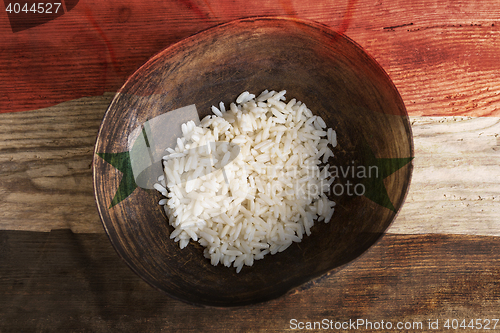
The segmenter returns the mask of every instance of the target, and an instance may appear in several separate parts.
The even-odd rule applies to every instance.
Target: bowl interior
[[[171,46],[155,56],[129,78],[106,112],[97,140],[95,152],[125,156],[130,147],[127,136],[141,124],[168,111],[195,104],[201,118],[210,113],[210,106],[223,101],[227,105],[245,90],[257,94],[264,90],[287,90],[287,100],[294,98],[303,102],[337,132],[338,145],[329,164],[336,167],[338,177],[328,196],[337,203],[331,223],[316,222],[311,235],[281,253],[269,255],[238,273],[221,265],[213,267],[203,256],[203,248],[195,241],[182,250],[168,237],[173,228],[169,226],[162,208],[158,205],[161,195],[156,191],[137,188],[124,200],[110,208],[110,204],[125,175],[126,158],[121,170],[94,155],[94,186],[99,213],[111,241],[119,254],[134,271],[150,284],[174,297],[191,303],[220,306],[244,305],[272,299],[358,257],[380,237],[390,224],[403,203],[411,178],[413,148],[411,131],[405,107],[396,89],[387,75],[374,60],[352,41],[320,24],[285,18],[251,18],[230,23],[205,31]],[[371,165],[373,174],[369,178],[359,174],[364,166],[366,173]],[[354,189],[348,195],[349,184],[364,184]]]

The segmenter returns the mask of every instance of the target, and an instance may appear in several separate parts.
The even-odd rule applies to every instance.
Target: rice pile
[[[265,91],[257,97],[249,92],[243,92],[227,111],[222,101],[218,107],[212,106],[213,115],[205,117],[197,127],[192,121],[182,125],[183,137],[178,138],[176,149],[166,149],[170,153],[163,158],[164,172],[154,187],[165,196],[159,203],[164,206],[170,223],[175,229],[170,236],[184,249],[191,239],[206,247],[203,255],[211,260],[212,265],[222,264],[228,267],[233,266],[239,273],[244,264],[249,266],[269,253],[274,254],[285,250],[294,242],[300,242],[304,235],[309,235],[315,220],[328,223],[332,217],[335,203],[327,198],[326,194],[334,180],[329,172],[328,159],[334,155],[330,147],[335,147],[337,143],[335,131],[328,127],[321,117],[314,116],[306,105],[293,99],[286,103],[285,92]]]

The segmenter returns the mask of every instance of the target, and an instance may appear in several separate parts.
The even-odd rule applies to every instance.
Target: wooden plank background
[[[106,92],[117,90],[130,74],[154,54],[170,44],[204,29],[238,18],[259,15],[285,15],[318,21],[346,34],[369,52],[390,75],[401,93],[411,115],[472,116],[500,116],[498,105],[500,89],[497,83],[499,78],[498,66],[500,50],[500,9],[494,0],[415,0],[410,2],[402,0],[284,0],[275,2],[262,0],[250,2],[219,0],[182,0],[150,1],[147,6],[136,0],[117,3],[88,0],[78,2],[75,8],[49,23],[13,34],[6,15],[0,15],[0,30],[2,38],[2,51],[0,55],[0,82],[4,82],[0,102],[0,112],[33,110],[86,96],[99,96]]]
[[[103,2],[65,0],[65,15],[42,25],[13,34],[7,15],[0,14],[0,332],[19,332],[212,331],[251,332],[291,330],[290,320],[318,321],[324,318],[339,321],[361,318],[376,321],[416,321],[439,320],[442,329],[445,319],[499,318],[500,238],[500,95],[500,8],[496,0],[354,0],[266,1],[188,0]],[[174,42],[219,23],[253,15],[286,15],[315,20],[343,32],[368,51],[386,70],[400,92],[411,117],[415,146],[414,175],[405,205],[385,236],[372,248],[355,261],[314,283],[272,302],[236,309],[198,308],[167,297],[142,281],[118,258],[101,227],[92,193],[91,172],[92,151],[100,121],[114,94],[130,74],[155,53]]]
[[[49,231],[55,229],[68,228],[75,232],[104,233],[97,213],[92,188],[91,164],[94,144],[100,122],[114,94],[108,93],[102,96],[78,99],[36,111],[0,114],[0,168],[1,172],[0,191],[4,195],[0,203],[0,230]],[[402,234],[438,233],[500,236],[500,118],[463,116],[441,117],[422,117],[412,116],[411,120],[415,147],[414,171],[409,193],[402,210],[387,232]]]
[[[411,322],[423,322],[423,329],[403,330],[407,332],[428,332],[428,320],[439,320],[441,332],[446,318],[472,319],[481,318],[498,318],[499,299],[498,286],[500,275],[500,244],[496,237],[440,235],[386,235],[369,251],[349,265],[314,284],[307,285],[301,290],[267,303],[235,309],[201,308],[175,301],[152,288],[135,275],[116,255],[104,234],[74,234],[66,229],[46,233],[9,231],[0,233],[0,248],[2,252],[0,290],[0,329],[4,332],[193,332],[276,332],[291,331],[290,320],[295,319],[303,322],[329,320],[341,322],[360,319],[372,321]],[[361,327],[358,331],[365,332],[371,331]]]

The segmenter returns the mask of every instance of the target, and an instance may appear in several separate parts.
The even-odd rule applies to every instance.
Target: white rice
[[[198,127],[191,121],[182,125],[183,137],[178,139],[176,149],[166,149],[169,154],[164,157],[164,175],[159,178],[155,188],[165,196],[160,202],[164,207],[170,223],[175,229],[170,236],[183,248],[188,245],[190,238],[205,247],[204,255],[215,265],[221,263],[227,267],[234,266],[239,273],[244,265],[249,266],[266,255],[284,251],[294,242],[300,242],[304,235],[310,235],[315,220],[327,223],[332,219],[335,203],[325,195],[333,181],[328,170],[329,166],[320,167],[334,154],[330,148],[337,145],[336,133],[332,128],[327,129],[324,120],[312,113],[305,104],[293,99],[286,103],[285,90],[278,92],[265,90],[258,97],[246,91],[239,95],[227,111],[222,101],[218,107],[212,106],[212,111],[216,116],[206,116]],[[231,150],[238,144],[241,150],[234,159]],[[215,145],[214,143],[227,142],[232,144]]]

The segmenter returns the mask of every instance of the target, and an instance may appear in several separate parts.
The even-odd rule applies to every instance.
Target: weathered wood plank
[[[412,234],[419,233],[444,233],[455,234],[500,235],[500,118],[490,117],[473,118],[469,117],[411,117],[415,148],[414,171],[410,188],[406,201],[400,213],[387,232]]]
[[[133,0],[119,6],[95,1],[81,2],[72,10],[54,21],[20,33],[12,33],[6,14],[0,17],[0,31],[3,49],[0,53],[0,84],[2,93],[0,97],[0,112],[6,112],[36,109],[85,96],[97,96],[107,91],[116,91],[131,73],[153,55],[165,47],[204,29],[239,18],[258,15],[286,15],[318,21],[347,34],[377,59],[387,71],[400,91],[411,115],[500,115],[498,106],[500,90],[499,78],[500,30],[500,9],[493,0],[467,1],[442,0],[392,1],[373,0],[341,1],[318,0],[312,1],[240,1],[170,0],[166,2],[152,1],[146,6],[140,0]]]
[[[372,248],[354,262],[315,283],[271,302],[234,309],[198,308],[172,299],[147,285],[128,268],[116,254],[104,234],[74,234],[65,229],[47,233],[0,231],[0,328],[1,332],[20,331],[78,331],[107,332],[111,331],[186,332],[207,331],[226,332],[281,332],[291,328],[290,320],[319,322],[324,319],[341,322],[360,318],[371,321],[420,322],[426,325],[428,319],[439,320],[442,329],[445,318],[471,319],[482,318],[498,318],[500,265],[500,238],[460,235],[386,235]]]
[[[96,211],[92,190],[91,165],[93,147],[101,119],[113,95],[111,93],[98,97],[79,99],[41,110],[20,113],[0,114],[0,219],[0,229],[15,230],[49,231],[60,228],[69,228],[76,232],[104,232]],[[406,202],[401,212],[390,228],[388,232],[403,234],[426,233],[443,233],[489,235],[500,235],[500,194],[500,135],[500,119],[493,117],[411,117],[415,146],[414,174]]]
[[[80,232],[103,232],[93,197],[91,166],[93,150],[99,126],[105,111],[114,94],[106,94],[99,97],[83,98],[36,111],[0,114],[0,229],[10,229],[48,231],[52,229],[67,228]]]

